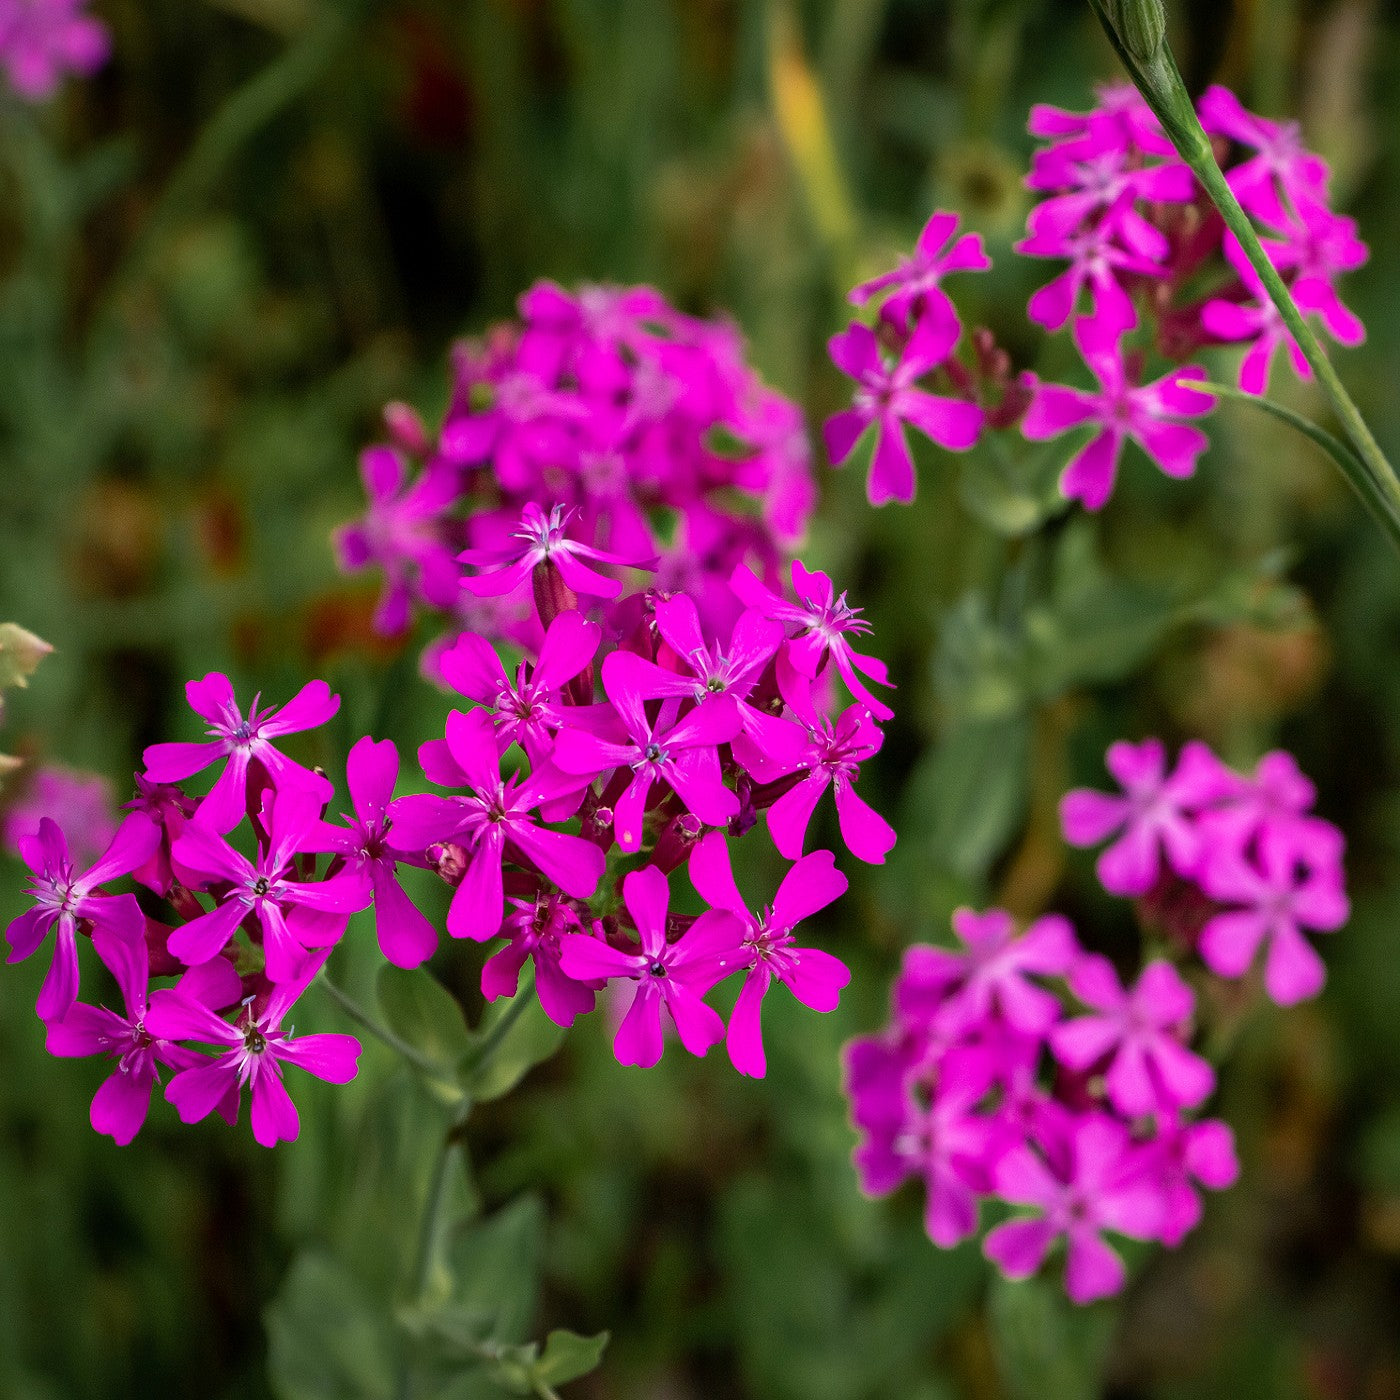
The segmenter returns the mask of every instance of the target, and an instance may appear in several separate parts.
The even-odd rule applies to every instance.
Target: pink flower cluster
[[[92,1103],[92,1126],[122,1144],[131,1141],[146,1120],[153,1087],[170,1071],[164,1094],[185,1123],[216,1113],[235,1123],[245,1085],[255,1139],[266,1146],[298,1136],[298,1115],[283,1081],[284,1066],[294,1065],[335,1084],[353,1079],[361,1046],[350,1035],[314,1034],[295,1037],[283,1022],[346,928],[351,913],[367,906],[374,889],[364,864],[341,853],[339,837],[321,818],[333,790],[327,779],[287,758],[274,745],[281,737],[326,723],[340,705],[323,681],[311,682],[285,706],[240,710],[227,677],[214,673],[186,687],[190,705],[209,727],[206,742],[156,744],[147,750],[136,799],[104,853],[85,870],[80,869],[57,822],[44,815],[35,834],[19,838],[19,852],[30,870],[33,907],[9,924],[9,962],[31,957],[54,934],[53,958],[37,1003],[51,1053],[61,1056],[108,1056],[117,1064]],[[122,995],[124,1012],[80,1001],[79,935],[86,935]],[[213,766],[219,770],[210,792],[197,800],[178,785]],[[162,917],[147,914],[134,893],[113,893],[110,884],[128,876]],[[239,827],[247,832],[251,857],[230,839]],[[318,877],[317,855],[338,852]],[[351,792],[357,792],[356,747],[351,766]],[[174,978],[173,984],[153,987],[151,978]]]
[[[89,76],[105,63],[110,53],[110,39],[106,26],[86,13],[88,0],[0,0],[0,64],[16,94],[28,101],[44,101],[53,95],[68,72]]]
[[[1139,745],[1117,742],[1108,751],[1106,763],[1122,792],[1071,791],[1060,810],[1066,840],[1079,847],[1109,842],[1097,860],[1098,878],[1109,893],[1141,899],[1143,916],[1164,928],[1178,945],[1195,950],[1211,973],[1230,980],[1244,976],[1264,949],[1263,984],[1269,996],[1280,1005],[1291,1005],[1316,995],[1324,984],[1326,969],[1304,932],[1333,932],[1350,916],[1342,863],[1344,841],[1338,828],[1312,814],[1316,790],[1287,752],[1267,753],[1252,775],[1240,774],[1221,762],[1204,743],[1187,743],[1170,773],[1162,743],[1150,738]]]
[[[1057,1241],[1065,1240],[1067,1294],[1080,1304],[1121,1290],[1126,1268],[1105,1233],[1177,1246],[1201,1219],[1200,1188],[1224,1189],[1239,1175],[1232,1134],[1225,1122],[1198,1116],[1217,1086],[1215,1071],[1194,1049],[1196,994],[1173,959],[1152,955],[1129,986],[1107,958],[1084,951],[1067,919],[1047,914],[1019,934],[1009,913],[961,909],[952,918],[962,948],[910,947],[893,990],[893,1023],[878,1035],[856,1039],[845,1048],[846,1087],[860,1141],[854,1160],[864,1191],[880,1196],[917,1177],[926,1188],[926,1229],[935,1243],[948,1248],[977,1233],[982,1198],[1031,1209],[989,1229],[983,1251],[1011,1279],[1033,1275]],[[1097,867],[1106,890],[1138,898],[1146,925],[1178,935],[1169,946],[1180,959],[1196,948],[1209,973],[1238,978],[1267,941],[1266,986],[1275,1000],[1291,1003],[1321,987],[1321,964],[1299,930],[1337,928],[1347,917],[1337,829],[1311,814],[1314,790],[1287,753],[1268,754],[1251,778],[1231,771],[1203,743],[1188,744],[1170,775],[1159,742],[1113,745],[1107,759],[1123,793],[1070,792],[1061,807],[1067,839],[1081,846],[1112,838]],[[1179,938],[1186,910],[1196,922],[1190,944]]]
[[[831,341],[832,359],[859,384],[854,407],[827,420],[826,441],[834,465],[842,464],[867,426],[877,426],[868,492],[872,504],[913,499],[913,469],[902,431],[907,424],[955,451],[972,446],[982,428],[1018,431],[1031,442],[1047,441],[1084,426],[1092,430],[1060,476],[1063,495],[1095,511],[1109,500],[1126,442],[1131,440],[1169,477],[1190,477],[1210,442],[1187,420],[1210,413],[1215,399],[1195,384],[1208,377],[1200,365],[1183,363],[1205,347],[1243,347],[1238,383],[1249,393],[1263,394],[1277,350],[1286,346],[1300,376],[1309,368],[1235,240],[1135,89],[1119,85],[1101,90],[1099,107],[1083,114],[1047,107],[1033,108],[1028,129],[1047,143],[1036,152],[1026,183],[1039,197],[1017,252],[1068,264],[1028,302],[1029,319],[1052,333],[1068,327],[1096,389],[1044,383],[1030,372],[1013,379],[1007,359],[984,330],[973,333],[971,369],[955,357],[960,327],[940,280],[947,272],[989,267],[975,234],[955,238],[956,216],[935,212],[909,261],[849,294],[857,306],[885,294],[875,330],[856,324]],[[1265,247],[1301,309],[1344,346],[1361,342],[1365,328],[1337,295],[1338,278],[1367,260],[1353,221],[1329,208],[1327,165],[1304,149],[1296,125],[1256,118],[1225,88],[1213,87],[1200,99],[1200,116],[1241,206],[1259,223]],[[951,389],[952,398],[937,398],[918,386],[921,379]],[[1149,380],[1151,359],[1166,370]]]
[[[830,789],[843,841],[860,860],[883,862],[895,834],[855,790],[861,764],[878,750],[888,707],[868,686],[889,684],[883,665],[855,648],[868,627],[825,575],[793,563],[791,596],[773,590],[741,562],[726,581],[706,580],[704,596],[658,588],[628,594],[602,569],[632,562],[572,538],[573,509],[529,505],[504,547],[466,556],[480,570],[463,583],[480,597],[524,588],[537,602],[538,649],[510,673],[485,635],[467,632],[439,656],[442,676],[475,707],[451,713],[444,736],[419,750],[424,774],[451,795],[400,798],[394,822],[395,841],[426,854],[441,875],[457,887],[446,922],[449,934],[480,941],[507,940],[484,965],[481,988],[489,1000],[515,995],[523,963],[532,959],[541,1006],[558,1024],[569,1026],[610,980],[631,989],[614,1047],[620,1062],[651,1066],[661,1056],[666,1022],[695,1055],[725,1038],[733,1064],[746,1075],[766,1072],[759,1008],[775,978],[813,1010],[833,1010],[849,973],[834,957],[797,942],[797,924],[835,900],[847,886],[828,850],[804,852],[815,807]],[[761,819],[791,868],[767,907],[755,912],[735,886],[727,839],[745,834]],[[697,916],[671,911],[670,877],[683,863],[706,910]],[[744,979],[729,1026],[702,998],[730,975]],[[828,709],[839,679],[854,701],[833,718]],[[502,776],[501,762],[515,746],[528,761]]]
[[[473,631],[538,647],[542,639],[530,605],[529,562],[493,579],[491,589],[462,589],[461,561],[476,562],[512,549],[526,508],[547,501],[559,509],[533,518],[528,527],[540,550],[567,520],[572,558],[636,562],[655,566],[660,588],[690,593],[707,625],[726,629],[739,608],[726,583],[736,565],[747,562],[773,584],[787,549],[803,536],[815,496],[803,418],[797,405],[763,385],[744,360],[742,339],[733,324],[683,316],[652,288],[583,287],[575,294],[543,281],[519,298],[520,319],[454,349],[452,401],[439,432],[431,434],[412,410],[398,403],[385,411],[390,441],[365,452],[360,467],[369,502],[365,516],[336,533],[340,562],[347,571],[378,565],[387,577],[375,624],[386,635],[405,631],[416,603],[444,614],[454,632]]]

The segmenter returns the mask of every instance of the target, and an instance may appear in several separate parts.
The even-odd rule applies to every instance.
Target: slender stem
[[[492,1028],[471,1061],[471,1069],[474,1076],[479,1074],[505,1041],[511,1030],[533,999],[534,975],[532,969],[523,976],[517,991],[499,1020]]]
[[[342,989],[323,975],[319,984],[350,1019],[424,1073],[436,1078],[452,1074],[449,1068],[435,1062],[373,1017]]]
[[[1149,52],[1133,50],[1129,38],[1119,32],[1103,0],[1089,0],[1125,67],[1184,161],[1190,166],[1242,248],[1318,380],[1355,451],[1362,472],[1351,482],[1391,538],[1400,544],[1400,479],[1346,390],[1321,345],[1262,246],[1251,221],[1239,203],[1215,157],[1213,147],[1200,122],[1168,43],[1163,39]],[[1338,457],[1338,465],[1347,472],[1347,465]]]
[[[1342,471],[1353,489],[1384,529],[1391,543],[1400,551],[1400,517],[1392,512],[1387,501],[1375,494],[1373,480],[1362,461],[1348,445],[1302,415],[1274,401],[1233,387],[1206,381],[1193,381],[1202,390],[1233,401],[1245,403],[1278,419],[1308,438],[1329,455]]]

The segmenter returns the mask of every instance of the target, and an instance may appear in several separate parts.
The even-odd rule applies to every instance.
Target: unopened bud
[[[0,689],[11,687],[26,687],[28,678],[43,659],[53,651],[52,646],[32,633],[14,623],[0,623]]]
[[[425,854],[432,867],[443,881],[453,887],[459,886],[465,876],[468,866],[468,852],[459,844],[452,842],[440,842],[428,847]]]
[[[386,405],[383,411],[383,418],[390,437],[396,446],[414,457],[425,457],[431,449],[431,442],[425,426],[418,412],[406,403],[395,401]]]
[[[1138,62],[1147,63],[1156,57],[1166,39],[1166,15],[1163,0],[1105,0],[1105,11],[1127,53]]]

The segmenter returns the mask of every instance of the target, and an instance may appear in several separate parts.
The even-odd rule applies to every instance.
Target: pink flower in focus
[[[257,695],[246,719],[236,702],[231,683],[225,675],[211,672],[200,681],[190,681],[185,688],[191,708],[208,722],[211,741],[199,743],[158,743],[144,750],[145,778],[156,783],[179,783],[224,758],[228,761],[211,791],[199,804],[196,815],[211,830],[222,834],[233,829],[245,815],[250,765],[257,763],[279,790],[290,787],[306,791],[322,806],[334,793],[327,780],[285,757],[272,746],[271,739],[321,726],[336,714],[341,703],[322,679],[307,683],[288,703],[259,710]]]
[[[941,286],[943,277],[952,272],[989,270],[992,266],[979,233],[958,234],[959,215],[936,210],[918,237],[913,255],[903,260],[896,269],[859,284],[848,293],[848,301],[860,307],[882,292],[888,294],[881,310],[881,317],[902,331],[926,319],[957,324],[956,311]]]
[[[527,957],[534,961],[535,985],[542,1010],[555,1024],[569,1028],[578,1016],[593,1010],[598,980],[578,981],[564,973],[561,966],[561,937],[582,931],[577,908],[556,894],[542,894],[535,900],[510,899],[515,912],[508,914],[500,930],[511,941],[488,959],[482,970],[481,989],[488,1002],[517,995],[519,974]]]
[[[701,997],[722,978],[745,964],[742,924],[728,911],[711,909],[699,917],[675,943],[666,941],[669,889],[665,875],[653,865],[629,873],[623,880],[623,899],[640,935],[640,950],[634,954],[620,951],[602,938],[568,933],[560,938],[562,971],[575,980],[630,978],[636,982],[633,999],[617,1033],[613,1050],[620,1064],[650,1067],[659,1061],[663,1048],[661,1009],[664,1005],[687,1051],[701,1057],[724,1036],[723,1020]]]
[[[230,1109],[233,1121],[243,1086],[249,1088],[251,1099],[250,1117],[255,1140],[264,1147],[298,1138],[299,1116],[283,1082],[284,1065],[297,1066],[328,1083],[343,1084],[355,1078],[361,1045],[353,1036],[332,1033],[312,1034],[297,1038],[281,1028],[283,1020],[324,963],[327,953],[314,957],[297,980],[273,986],[261,1011],[255,998],[247,998],[234,1022],[228,1023],[203,1004],[185,995],[182,988],[154,992],[146,1019],[146,1031],[162,1040],[203,1042],[220,1049],[215,1058],[178,1072],[166,1087],[166,1097],[186,1124],[200,1121],[216,1110]]]
[[[133,895],[110,896],[99,892],[103,883],[131,873],[145,862],[160,840],[159,830],[144,814],[132,813],[123,822],[102,857],[82,875],[76,874],[63,833],[50,818],[41,818],[37,835],[21,839],[20,855],[32,873],[30,892],[37,905],[14,919],[6,929],[10,964],[33,955],[51,928],[56,929],[54,958],[38,997],[37,1014],[46,1022],[64,1017],[76,1001],[79,979],[76,939],[79,922],[89,923],[94,931],[105,928],[132,941],[145,937],[145,919]]]
[[[1033,401],[1022,422],[1022,432],[1031,441],[1046,441],[1084,424],[1092,424],[1098,431],[1071,460],[1060,477],[1060,490],[1069,499],[1080,499],[1088,510],[1100,510],[1112,492],[1123,447],[1128,438],[1136,442],[1165,474],[1179,478],[1189,477],[1210,441],[1204,432],[1175,420],[1207,414],[1216,406],[1213,396],[1191,385],[1191,380],[1205,379],[1205,370],[1195,365],[1176,370],[1156,382],[1138,388],[1131,383],[1116,333],[1107,336],[1102,328],[1082,320],[1076,324],[1076,339],[1084,358],[1102,386],[1098,394],[1063,386],[1038,384]]]
[[[1069,975],[1070,990],[1084,1004],[1098,1013],[1065,1020],[1050,1031],[1050,1045],[1057,1059],[1069,1068],[1083,1073],[1106,1060],[1105,1087],[1112,1106],[1126,1118],[1199,1106],[1215,1088],[1215,1074],[1208,1063],[1185,1048],[1182,1036],[1194,1008],[1194,995],[1170,963],[1159,960],[1147,964],[1131,991],[1125,991],[1110,961],[1096,955],[1080,958]]]
[[[160,1065],[180,1070],[196,1067],[204,1061],[198,1053],[152,1035],[144,1024],[148,1008],[149,956],[144,938],[132,939],[105,926],[94,933],[93,944],[98,956],[114,977],[126,1007],[125,1017],[104,1007],[76,1003],[61,1020],[48,1024],[45,1049],[56,1057],[110,1056],[118,1061],[116,1069],[98,1090],[91,1104],[90,1119],[95,1131],[112,1137],[119,1146],[131,1143],[148,1115],[151,1087],[157,1082]],[[180,995],[214,1010],[236,1004],[242,994],[242,984],[231,963],[218,957],[212,962],[190,970],[179,984]]]
[[[915,495],[914,463],[903,432],[908,422],[941,446],[957,452],[974,445],[982,427],[982,409],[969,401],[934,395],[915,387],[916,381],[946,363],[961,333],[958,321],[931,314],[920,319],[896,363],[887,364],[874,331],[857,322],[830,340],[829,349],[836,366],[858,383],[853,407],[826,420],[823,433],[834,467],[844,463],[869,425],[878,426],[867,486],[868,499],[873,506],[893,500],[910,503]]]
[[[689,872],[697,892],[712,908],[726,910],[737,918],[743,930],[741,966],[747,961],[747,973],[728,1026],[727,1045],[732,1063],[741,1074],[764,1078],[766,1067],[760,1020],[763,999],[774,978],[784,983],[799,1002],[817,1012],[835,1011],[851,973],[839,960],[821,950],[794,946],[795,925],[837,900],[849,887],[829,851],[815,852],[797,861],[784,877],[769,907],[752,916],[734,880],[726,836],[713,831],[697,844],[690,857]]]

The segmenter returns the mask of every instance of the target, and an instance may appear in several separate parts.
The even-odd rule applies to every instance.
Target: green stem
[[[1400,518],[1393,514],[1386,499],[1375,494],[1373,480],[1364,463],[1347,444],[1302,415],[1276,402],[1233,387],[1207,381],[1194,381],[1202,390],[1227,399],[1248,404],[1290,426],[1320,447],[1338,466],[1355,492],[1385,530],[1392,544],[1400,550]]]
[[[533,999],[534,976],[533,969],[524,974],[516,992],[500,1019],[494,1026],[471,1060],[471,1069],[474,1076],[479,1074],[505,1041],[511,1030]]]
[[[451,1074],[451,1070],[435,1062],[374,1018],[342,989],[323,975],[318,983],[349,1018],[417,1068],[435,1079]]]
[[[1400,481],[1278,272],[1264,250],[1251,221],[1230,188],[1188,94],[1169,45],[1163,40],[1149,53],[1133,52],[1105,8],[1105,0],[1089,0],[1123,63],[1179,153],[1199,179],[1230,231],[1234,234],[1318,380],[1353,447],[1360,471],[1352,483],[1392,542],[1400,549]],[[1140,0],[1119,0],[1123,3],[1144,3]]]

